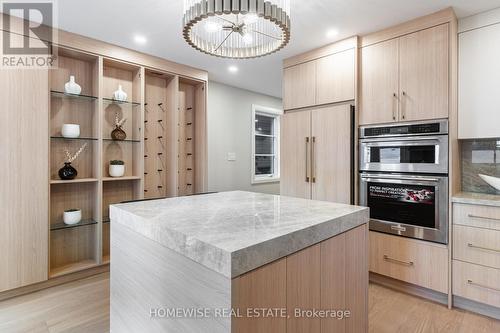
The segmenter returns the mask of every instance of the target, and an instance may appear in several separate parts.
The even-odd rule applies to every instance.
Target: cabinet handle
[[[402,119],[405,120],[406,116],[405,112],[406,106],[406,92],[404,91],[402,91],[402,94],[404,98],[402,100],[404,101],[401,103],[401,107]]]
[[[306,137],[305,140],[305,177],[305,181],[308,183],[310,179],[309,178],[309,162],[308,164],[309,156],[309,141],[310,141],[309,137]]]
[[[469,285],[476,286],[482,288],[491,290],[495,291],[500,292],[500,289],[492,287],[491,287],[481,284],[476,283],[471,280],[467,280],[467,282]]]
[[[316,183],[315,170],[316,165],[315,160],[315,143],[316,141],[314,135],[312,138],[312,143],[311,162],[311,175],[312,183]]]
[[[414,262],[410,261],[409,262],[405,261],[403,261],[391,258],[389,256],[385,255],[384,254],[383,259],[386,261],[392,262],[408,266],[413,266],[414,264]]]
[[[468,247],[472,248],[477,249],[483,250],[496,252],[500,253],[500,249],[486,248],[488,247],[477,246],[470,243],[468,243]]]
[[[393,114],[392,116],[393,120],[396,120],[396,108],[393,104]],[[396,101],[397,101],[397,94],[395,93],[393,93],[393,96]]]
[[[500,218],[496,218],[480,216],[471,214],[468,214],[469,219],[470,218],[483,219],[495,221],[500,222]]]

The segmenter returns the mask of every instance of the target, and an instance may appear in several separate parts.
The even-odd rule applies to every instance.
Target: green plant
[[[110,165],[124,165],[124,161],[120,160],[111,160],[110,163]]]
[[[75,212],[80,210],[78,209],[67,209],[69,210],[65,210],[65,212]]]

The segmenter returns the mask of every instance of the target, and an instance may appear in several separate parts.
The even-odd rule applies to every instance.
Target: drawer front
[[[370,271],[434,290],[444,293],[448,293],[448,251],[446,246],[390,235],[370,231]]]
[[[464,225],[497,230],[500,230],[500,207],[474,205],[454,203],[453,206],[453,224]]]
[[[495,268],[500,269],[500,231],[456,225],[453,228],[453,259],[459,260],[475,264],[478,264]]]
[[[454,260],[453,263],[453,294],[462,297],[475,301],[497,307],[500,307],[500,270]]]

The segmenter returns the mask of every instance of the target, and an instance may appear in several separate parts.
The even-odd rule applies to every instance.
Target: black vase
[[[65,162],[63,167],[58,171],[59,177],[63,180],[70,180],[74,179],[77,175],[77,170],[73,167],[72,167],[70,162]]]

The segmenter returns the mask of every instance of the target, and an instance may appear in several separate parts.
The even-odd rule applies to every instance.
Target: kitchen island
[[[368,208],[280,196],[237,191],[112,205],[111,207],[111,332],[223,332],[227,333],[260,332],[367,332],[367,299],[368,285],[367,238],[369,214]]]

